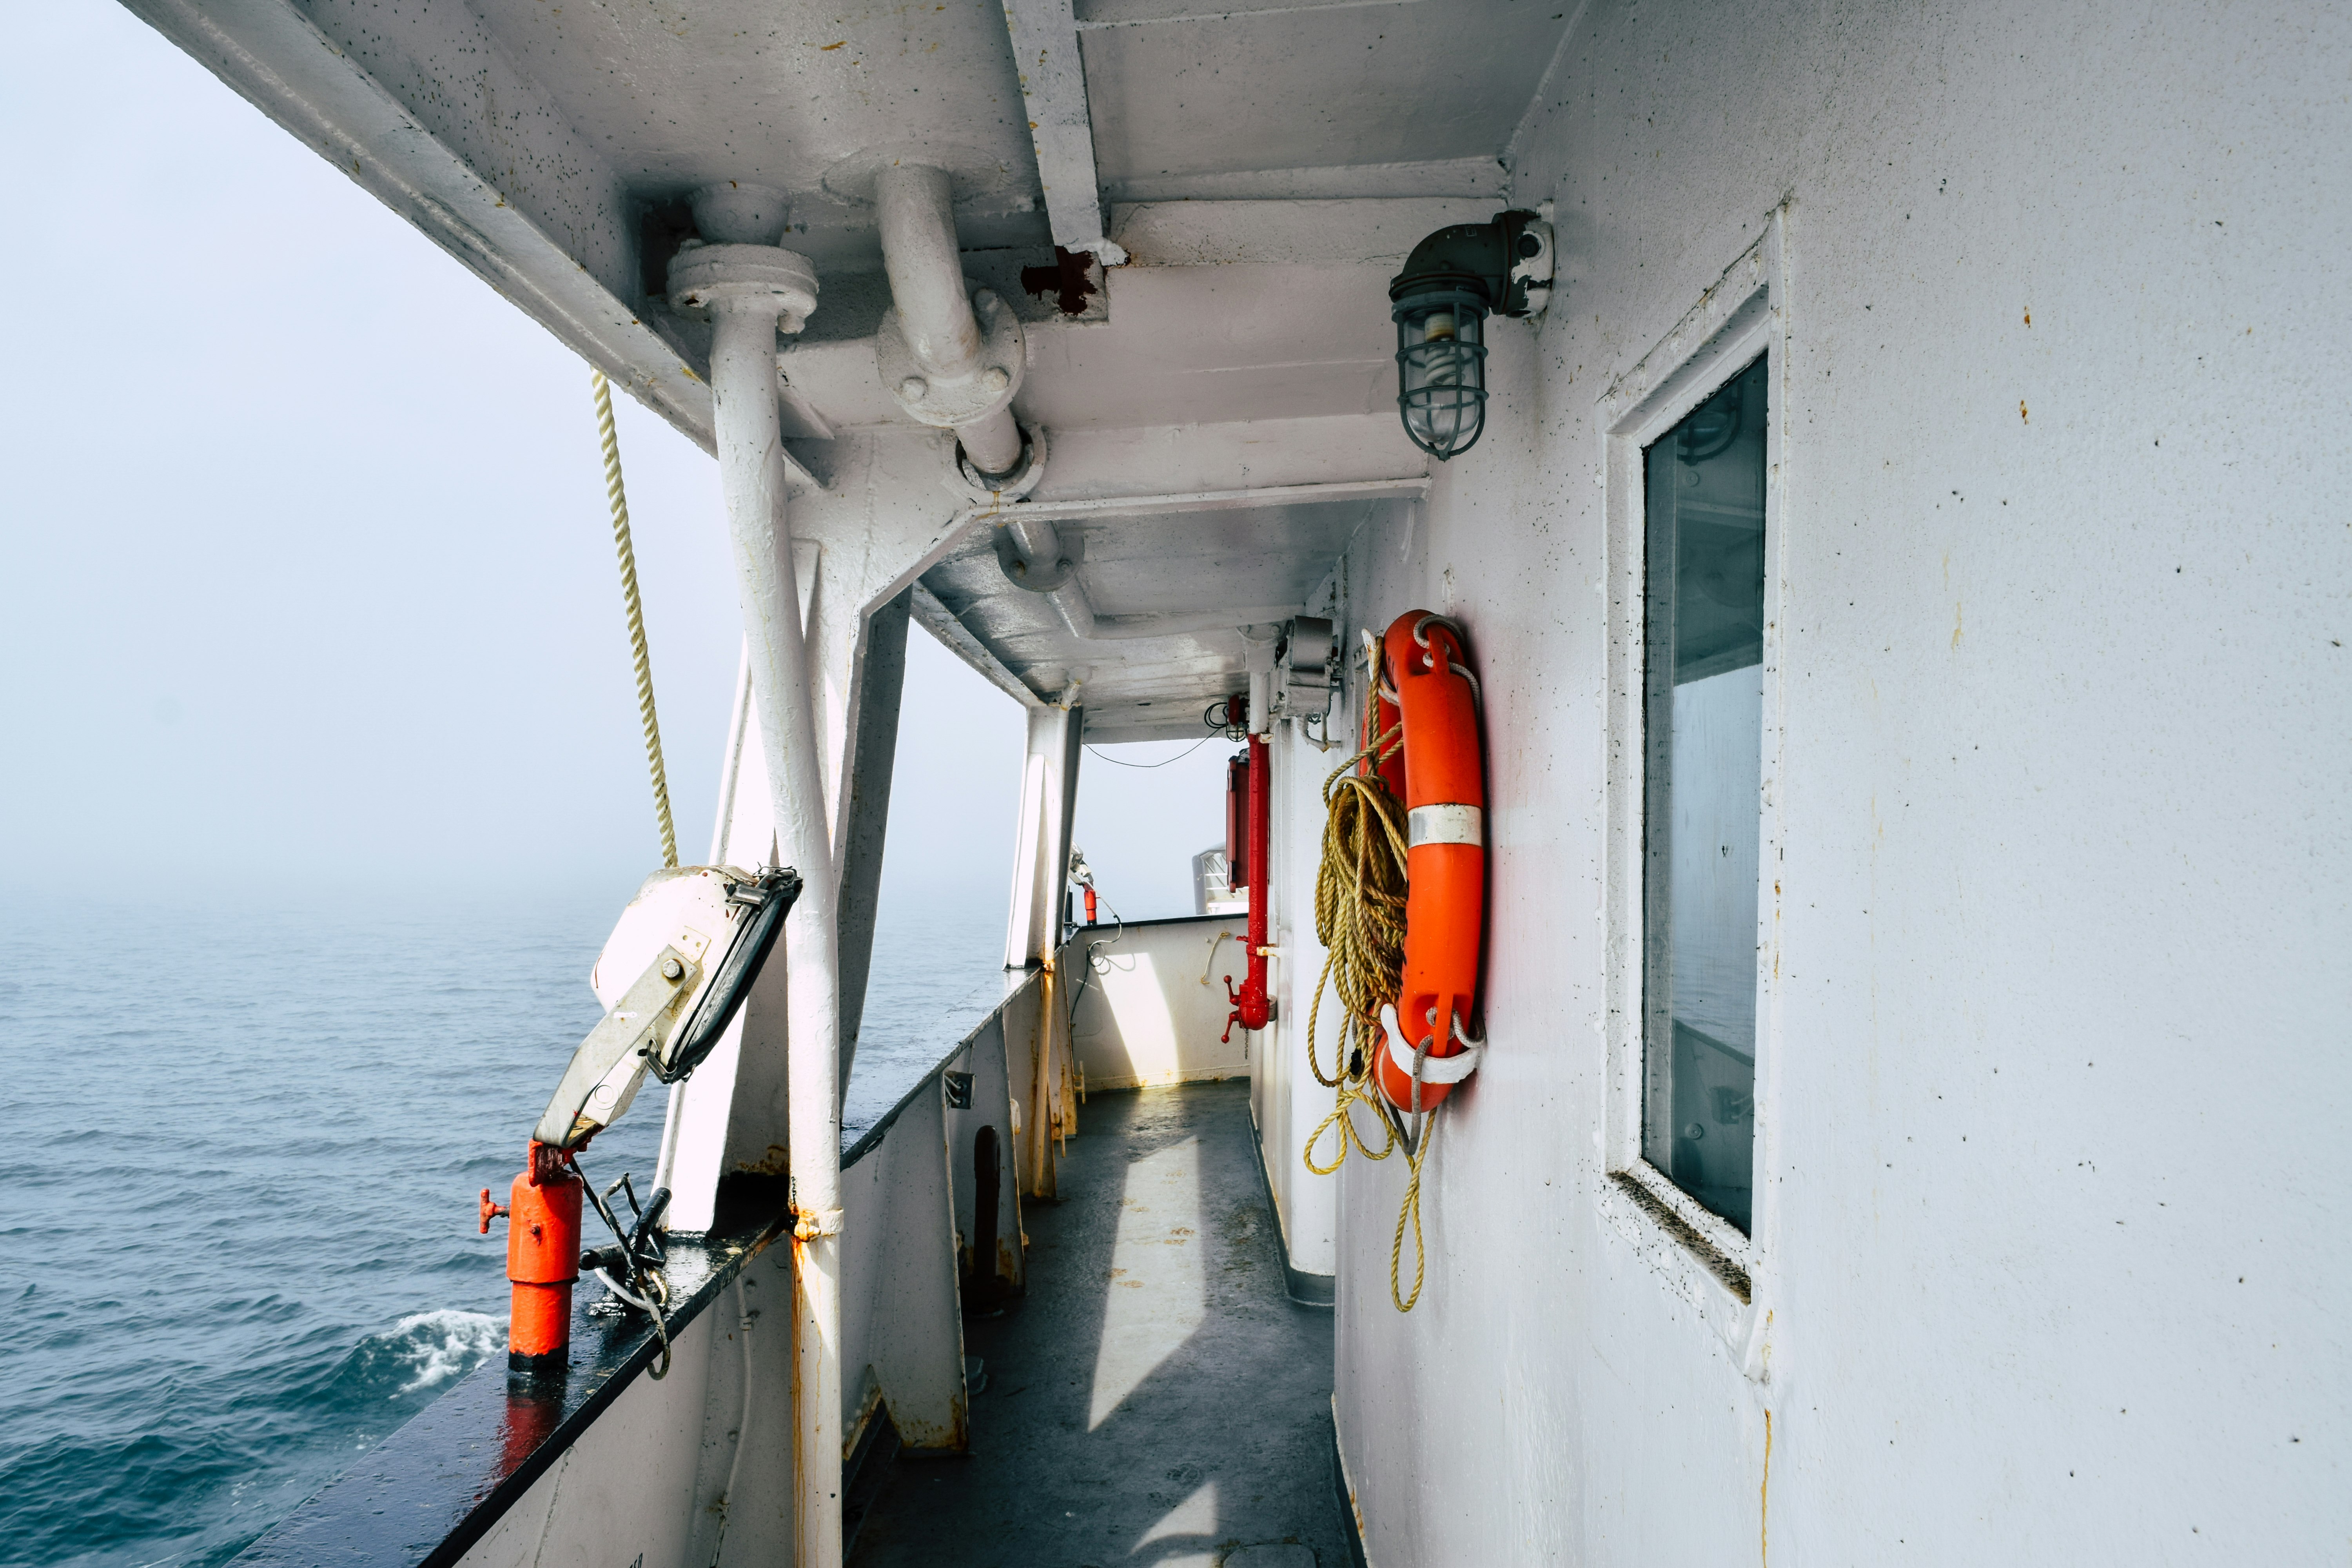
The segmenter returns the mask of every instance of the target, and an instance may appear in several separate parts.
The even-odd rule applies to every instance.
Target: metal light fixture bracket
[[[1538,212],[1509,208],[1484,224],[1449,226],[1423,237],[1391,284],[1391,314],[1399,332],[1399,411],[1409,438],[1441,462],[1469,449],[1483,429],[1485,402],[1483,321],[1489,313],[1519,319],[1541,311],[1548,303],[1554,275],[1552,226]]]

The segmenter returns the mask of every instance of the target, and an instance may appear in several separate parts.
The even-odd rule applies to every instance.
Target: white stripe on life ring
[[[1452,804],[1437,804],[1412,808],[1408,815],[1408,848],[1426,844],[1458,844],[1479,846],[1483,844],[1483,810],[1478,806]]]

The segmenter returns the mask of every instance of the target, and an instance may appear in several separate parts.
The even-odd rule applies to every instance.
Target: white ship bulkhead
[[[1017,1239],[1092,1091],[1244,1077],[1293,1297],[1330,1297],[1335,1443],[1364,1559],[1381,1568],[1502,1563],[2324,1562],[2352,1538],[2341,1142],[2352,690],[2347,274],[2352,21],[2329,8],[1815,7],[1483,0],[1194,7],[1162,0],[667,10],[491,0],[388,13],[340,0],[130,0],[131,5],[680,428],[723,454],[707,323],[674,290],[695,237],[804,255],[816,306],[776,341],[786,498],[754,519],[803,603],[805,689],[783,693],[755,637],[712,863],[767,861],[783,812],[822,810],[840,946],[843,1067],[855,1047],[908,624],[929,628],[1027,709],[1029,745],[1003,1011],[940,1068],[974,1078],[908,1104],[841,1176],[837,1323],[803,1318],[795,1381],[792,1247],[768,1244],[677,1340],[678,1376],[628,1383],[462,1560],[783,1563],[840,1551],[829,1444],[853,1451],[880,1408],[910,1450],[984,1443],[964,1381],[955,1238],[1001,1235],[1000,1288],[1043,1288]],[[1271,1026],[1223,1043],[1215,926],[1150,927],[1056,1037],[1086,949],[1057,923],[1082,742],[1198,735],[1205,701],[1283,686],[1273,639],[1297,616],[1332,619],[1347,650],[1417,606],[1463,626],[1482,689],[1488,879],[1481,1067],[1445,1105],[1421,1186],[1426,1280],[1410,1313],[1389,1292],[1406,1160],[1306,1168],[1333,1097],[1307,1069],[1325,776],[1360,742],[1361,665],[1330,702],[1301,688],[1272,721]],[[1745,1228],[1645,1153],[1645,452],[1760,356],[1763,566],[1751,1095],[1717,1100],[1754,1141]],[[1487,320],[1484,436],[1441,463],[1400,428],[1388,282],[1423,235],[1510,207],[1553,223],[1557,284],[1540,315]],[[719,1233],[730,1176],[817,1171],[780,968],[676,1102],[665,1147],[678,1231]],[[877,176],[935,167],[951,191],[923,300],[882,238]],[[804,718],[820,762],[805,786],[776,786],[762,722]],[[992,1096],[1008,1148],[1002,1192],[966,1183]],[[1059,243],[1073,312],[1031,279]],[[955,357],[952,275],[961,258],[973,335]],[[804,1389],[839,1387],[827,1427]]]

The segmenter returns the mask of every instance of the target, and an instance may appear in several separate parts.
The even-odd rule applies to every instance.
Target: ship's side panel
[[[1060,967],[1073,997],[1068,1043],[1088,1093],[1247,1077],[1252,1074],[1247,1032],[1225,1027],[1228,1006],[1221,975],[1243,972],[1243,918],[1226,920],[1156,921],[1079,927],[1060,950]]]
[[[656,1568],[714,1560],[715,1544],[697,1554],[694,1548],[713,1532],[698,1508],[698,1469],[710,1471],[712,1442],[703,1402],[720,1390],[730,1406],[740,1405],[744,1386],[739,1370],[753,1355],[733,1313],[708,1312],[679,1333],[674,1347],[674,1370],[664,1379],[637,1378],[458,1561],[466,1568],[529,1568],[538,1563],[612,1560]],[[723,1510],[724,1467],[709,1494],[714,1520]],[[732,1432],[723,1446],[732,1455]]]
[[[1557,200],[1564,290],[1538,331],[1497,328],[1487,435],[1444,471],[1414,533],[1358,540],[1348,564],[1359,623],[1422,603],[1464,619],[1486,683],[1494,881],[1487,1065],[1451,1106],[1423,1182],[1428,1279],[1409,1316],[1388,1300],[1402,1170],[1350,1162],[1340,1181],[1339,1415],[1350,1479],[1378,1568],[1462,1563],[2328,1561],[2352,1531],[2346,1485],[2345,1200],[2329,1172],[2352,1086],[2335,1043],[2346,1038],[2347,594],[2345,275],[2352,212],[2328,184],[2352,143],[2347,18],[2321,8],[2170,8],[2140,26],[2100,6],[1634,6],[1592,0],[1515,151],[1513,201]],[[1610,689],[1639,651],[1639,567],[1603,397],[1704,348],[1675,332],[1761,242],[1776,405],[1766,710],[1756,1236],[1738,1255],[1752,1301],[1610,1177],[1640,911],[1612,881],[1640,710]]]

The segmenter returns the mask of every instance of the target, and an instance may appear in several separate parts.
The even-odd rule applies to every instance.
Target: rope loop
[[[1386,1160],[1398,1145],[1394,1130],[1386,1118],[1378,1115],[1379,1107],[1370,1086],[1370,1061],[1353,1037],[1352,1021],[1343,1027],[1336,1078],[1325,1078],[1316,1066],[1310,1046],[1310,1064],[1323,1083],[1338,1090],[1334,1109],[1318,1126],[1303,1150],[1306,1167],[1318,1175],[1331,1175],[1340,1169],[1351,1146],[1370,1161]],[[1359,1101],[1371,1106],[1385,1135],[1382,1148],[1371,1150],[1351,1113]],[[1318,1163],[1317,1151],[1322,1139],[1336,1125],[1340,1129],[1338,1152],[1328,1164]],[[1360,1070],[1349,1071],[1350,1062],[1361,1064]],[[1317,996],[1319,1005],[1321,987],[1319,982]]]
[[[1435,1141],[1436,1113],[1433,1111],[1416,1147],[1408,1152],[1408,1175],[1405,1192],[1392,1244],[1390,1284],[1392,1302],[1401,1313],[1412,1310],[1423,1290],[1426,1259],[1424,1240],[1421,1222],[1421,1183],[1424,1164]],[[1415,1278],[1410,1295],[1402,1292],[1400,1283],[1402,1247],[1409,1222],[1416,1251]]]

